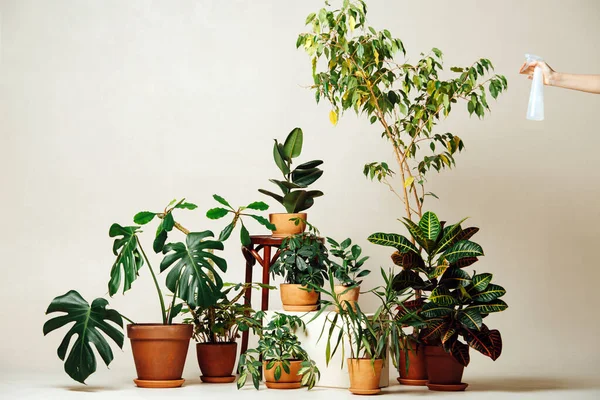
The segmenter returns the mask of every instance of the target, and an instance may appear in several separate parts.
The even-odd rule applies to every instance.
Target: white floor
[[[305,389],[285,391],[271,390],[261,387],[259,392],[249,385],[238,392],[234,384],[226,384],[218,385],[201,383],[199,379],[188,379],[184,387],[176,389],[138,389],[128,378],[118,377],[100,384],[96,380],[94,385],[83,385],[67,382],[64,376],[56,375],[40,375],[2,374],[0,382],[0,399],[108,399],[112,400],[125,399],[205,399],[220,396],[223,400],[243,396],[244,400],[257,399],[280,399],[284,394],[288,400],[299,399],[321,400],[326,399],[358,399],[346,390],[340,389],[314,388],[309,394]],[[600,382],[530,378],[513,378],[508,377],[499,379],[473,378],[466,392],[460,393],[429,392],[427,388],[400,386],[395,383],[382,391],[382,395],[425,398],[483,399],[600,399]]]

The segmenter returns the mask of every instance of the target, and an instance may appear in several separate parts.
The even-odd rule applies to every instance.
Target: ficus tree
[[[494,74],[492,61],[482,58],[465,67],[450,67],[451,78],[444,79],[441,75],[444,71],[442,52],[436,48],[411,63],[405,60],[396,60],[397,56],[407,56],[402,40],[393,37],[388,29],[378,31],[367,24],[367,7],[365,1],[344,0],[337,9],[326,0],[325,7],[307,16],[306,23],[310,30],[298,36],[296,46],[303,49],[311,57],[314,93],[317,102],[324,99],[331,104],[330,119],[334,126],[343,112],[350,109],[367,117],[372,124],[378,124],[382,131],[381,136],[390,142],[397,166],[393,169],[384,161],[370,162],[364,166],[364,175],[383,183],[404,203],[404,211],[408,219],[417,220],[421,218],[426,197],[436,195],[424,189],[428,172],[455,166],[455,155],[464,148],[463,139],[451,132],[438,133],[435,126],[455,108],[464,103],[470,115],[474,114],[481,119],[489,112],[488,94],[494,99],[508,87],[505,76]],[[397,173],[401,178],[401,184],[394,184],[391,179]]]

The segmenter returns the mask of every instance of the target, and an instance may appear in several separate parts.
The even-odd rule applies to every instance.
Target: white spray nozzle
[[[530,94],[527,113],[527,119],[538,121],[544,120],[544,108],[543,85],[544,85],[543,78],[543,72],[541,67],[537,66],[534,68],[533,79]],[[528,66],[535,61],[544,61],[541,57],[531,54],[525,54],[526,62]]]

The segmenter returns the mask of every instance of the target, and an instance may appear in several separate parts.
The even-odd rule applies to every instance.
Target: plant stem
[[[128,318],[124,315],[120,313],[118,314],[120,314],[122,318],[126,320],[132,324],[135,324],[135,322]]]
[[[138,244],[138,248],[139,248],[147,264],[153,279],[159,298],[160,302],[161,310],[163,324],[167,325],[167,319],[165,306],[163,296],[158,283],[156,276],[145,252],[142,247],[138,237],[136,235],[136,240]]]

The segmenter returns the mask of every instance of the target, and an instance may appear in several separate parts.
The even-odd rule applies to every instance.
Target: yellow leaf
[[[380,62],[379,61],[379,54],[375,48],[374,50],[373,50],[376,63]]]
[[[337,124],[337,120],[338,118],[337,113],[333,110],[331,110],[329,114],[329,118],[331,122],[334,126]]]
[[[405,188],[410,186],[414,181],[414,177],[410,177],[406,178],[406,179],[404,183],[404,186]]]
[[[355,21],[355,20],[353,16],[350,16],[349,19],[349,26],[351,33],[354,29],[356,24]]]

